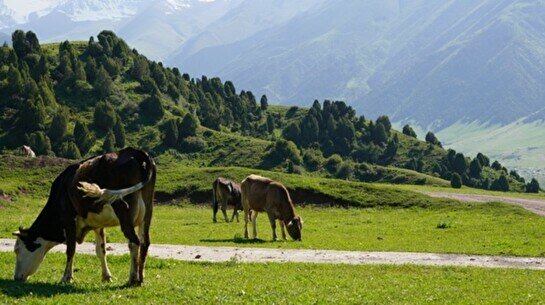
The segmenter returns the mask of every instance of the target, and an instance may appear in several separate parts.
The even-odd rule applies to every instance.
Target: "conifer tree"
[[[102,149],[104,153],[112,152],[115,151],[116,144],[115,140],[115,136],[113,132],[110,129],[106,135],[106,136],[103,143]]]
[[[75,143],[80,151],[81,155],[86,155],[92,147],[93,146],[95,141],[87,126],[83,123],[79,121],[77,121],[74,130],[74,137]]]
[[[260,106],[261,110],[267,110],[268,106],[268,100],[266,95],[262,95],[261,99],[260,100]]]
[[[53,142],[53,143],[57,143],[63,139],[66,136],[67,132],[67,127],[68,121],[67,114],[63,111],[58,111],[53,117],[51,125],[49,129],[48,135],[49,137]]]
[[[100,68],[97,73],[96,79],[94,84],[94,88],[99,97],[100,98],[104,98],[108,97],[111,93],[113,89],[113,83],[111,78],[107,71],[103,68],[105,67],[100,67]]]
[[[113,130],[115,138],[116,147],[123,148],[125,147],[126,143],[125,127],[122,121],[118,116],[115,124],[113,128]]]

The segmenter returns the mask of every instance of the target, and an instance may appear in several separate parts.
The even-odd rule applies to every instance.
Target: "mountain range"
[[[516,167],[525,159],[538,160],[538,156],[545,153],[545,145],[540,137],[526,137],[520,147],[498,149],[498,140],[490,144],[490,150],[479,147],[486,135],[518,134],[521,126],[528,126],[531,135],[538,134],[545,116],[545,2],[540,0],[297,0],[50,0],[22,1],[18,0],[0,0],[0,32],[9,33],[18,27],[35,31],[44,41],[83,40],[102,29],[112,29],[148,57],[178,68],[193,75],[216,75],[233,81],[242,88],[266,94],[272,103],[309,106],[316,99],[344,99],[362,113],[372,118],[385,113],[399,125],[409,123],[424,132],[432,130],[445,137],[444,144],[456,148],[462,146],[468,151],[473,147],[503,161],[514,161],[508,165]],[[472,140],[477,132],[479,141]]]

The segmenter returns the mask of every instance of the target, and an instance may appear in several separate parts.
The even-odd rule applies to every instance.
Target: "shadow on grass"
[[[200,242],[213,243],[226,243],[247,244],[256,244],[271,243],[274,241],[270,241],[257,238],[258,239],[247,239],[239,237],[233,237],[235,238],[227,239],[201,239]]]
[[[13,280],[4,279],[0,279],[0,290],[2,294],[16,298],[24,297],[29,295],[41,297],[53,297],[51,296],[66,294],[66,295],[73,294],[93,293],[108,290],[116,290],[127,289],[126,285],[100,287],[86,288],[78,287],[74,285],[63,285],[59,283],[29,282],[21,282]]]

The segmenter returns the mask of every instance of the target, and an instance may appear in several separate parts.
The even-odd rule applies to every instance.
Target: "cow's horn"
[[[286,225],[289,227],[293,225],[293,220],[292,220]]]

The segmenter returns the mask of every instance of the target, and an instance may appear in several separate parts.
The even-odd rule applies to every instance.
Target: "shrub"
[[[453,173],[451,179],[450,183],[452,188],[456,188],[458,189],[462,187],[462,180],[461,176],[457,173]]]
[[[325,167],[329,173],[337,173],[341,164],[343,161],[341,156],[337,154],[334,154],[328,158],[325,164]]]
[[[59,151],[58,155],[65,158],[72,159],[81,159],[81,154],[77,146],[74,142],[70,141],[66,141],[68,142],[63,142],[59,149]]]
[[[30,146],[35,152],[38,155],[51,155],[53,154],[51,150],[51,143],[49,138],[44,132],[40,131],[31,134],[28,138],[28,142]]]
[[[310,171],[315,171],[319,170],[322,166],[325,160],[322,154],[319,150],[308,150],[304,153],[303,157],[303,161],[305,165],[306,168]]]
[[[206,142],[202,139],[198,137],[187,137],[183,139],[182,138],[180,145],[180,150],[185,153],[193,153],[203,151],[206,147]]]
[[[352,179],[354,175],[355,170],[353,162],[349,161],[346,161],[341,164],[335,176],[340,179],[346,179],[344,180]]]
[[[502,173],[499,178],[494,181],[491,186],[491,189],[497,191],[501,191],[506,192],[510,190],[509,182],[505,174]]]

